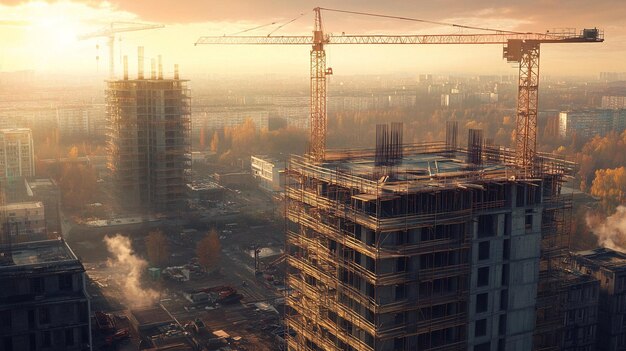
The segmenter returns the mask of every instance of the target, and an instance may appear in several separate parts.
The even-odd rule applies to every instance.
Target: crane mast
[[[114,48],[115,44],[115,35],[118,33],[136,31],[153,29],[164,28],[164,25],[129,22],[111,22],[109,26],[95,32],[79,36],[79,39],[83,40],[101,37],[106,37],[109,51],[109,79],[113,79],[115,74],[115,69],[114,60],[115,52]]]
[[[327,123],[327,76],[332,74],[332,69],[326,67],[325,46],[331,44],[381,44],[385,45],[396,44],[497,44],[504,45],[503,57],[508,61],[519,64],[518,94],[517,98],[515,139],[516,165],[532,174],[537,147],[537,124],[540,43],[595,43],[604,41],[603,33],[597,29],[585,29],[581,32],[531,33],[513,32],[453,25],[459,27],[487,30],[492,33],[476,34],[395,35],[329,35],[324,33],[322,23],[321,10],[362,14],[354,12],[316,7],[314,11],[314,25],[313,36],[203,36],[196,41],[195,45],[203,44],[294,45],[312,45],[310,56],[310,73],[311,95],[310,118],[310,143],[308,155],[315,161],[323,163],[325,154]]]

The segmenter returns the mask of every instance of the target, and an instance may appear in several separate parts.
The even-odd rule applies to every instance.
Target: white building
[[[284,174],[285,166],[285,162],[269,158],[265,156],[251,156],[251,172],[253,177],[259,181],[259,186],[264,190],[271,192],[279,192],[284,190],[285,180]]]
[[[0,179],[4,180],[9,179],[13,179],[17,177],[35,177],[34,150],[32,134],[31,130],[27,128],[15,128],[13,129],[0,129]]]
[[[603,135],[614,129],[614,124],[617,128],[620,124],[624,123],[614,117],[620,117],[620,115],[611,110],[580,110],[578,111],[565,111],[559,113],[559,120],[558,129],[560,137],[570,137],[574,132],[579,136],[588,138],[597,135]]]
[[[39,201],[34,202],[24,202],[8,204],[0,207],[0,210],[5,214],[6,220],[9,226],[11,235],[17,236],[24,235],[42,235],[46,233],[46,227],[45,212],[43,203]]]

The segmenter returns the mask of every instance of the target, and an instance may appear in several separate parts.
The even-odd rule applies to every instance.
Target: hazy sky
[[[149,58],[163,54],[166,74],[171,71],[174,63],[181,64],[181,75],[189,77],[194,74],[267,74],[308,76],[309,47],[263,46],[193,46],[198,36],[230,34],[274,21],[278,24],[245,34],[266,35],[277,26],[303,14],[298,20],[278,30],[275,35],[310,34],[313,18],[312,8],[316,6],[379,13],[501,29],[542,32],[548,29],[568,27],[576,28],[597,27],[605,30],[606,42],[601,44],[554,44],[542,46],[542,74],[595,75],[601,71],[626,71],[626,1],[620,0],[498,0],[435,0],[427,1],[387,0],[383,1],[363,0],[326,1],[284,0],[188,0],[34,1],[0,0],[0,71],[31,69],[44,72],[91,74],[105,74],[108,66],[108,51],[105,38],[77,41],[77,35],[95,31],[112,21],[161,22],[167,28],[121,34],[116,42],[115,64],[120,75],[122,55],[129,55],[131,74],[136,71],[136,46],[143,45],[146,51],[148,71]],[[328,63],[336,74],[367,74],[403,72],[416,73],[475,73],[516,74],[516,70],[501,58],[502,46],[496,45],[452,46],[337,46],[327,47]],[[458,33],[458,29],[391,20],[386,20],[326,12],[323,15],[326,32],[353,34],[377,33],[384,34],[425,34]]]

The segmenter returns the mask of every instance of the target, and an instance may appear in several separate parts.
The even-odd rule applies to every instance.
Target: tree
[[[591,188],[591,194],[601,198],[604,208],[607,212],[611,212],[619,205],[624,203],[626,199],[626,168],[620,167],[621,168],[609,169],[603,169],[597,170]]]
[[[159,230],[149,233],[145,240],[147,253],[149,260],[153,265],[158,266],[167,263],[169,252],[167,239],[163,233]]]
[[[221,243],[220,243],[217,231],[215,229],[211,229],[204,238],[199,241],[196,248],[196,254],[198,258],[200,264],[208,271],[208,270],[216,267],[219,261],[221,252]]]

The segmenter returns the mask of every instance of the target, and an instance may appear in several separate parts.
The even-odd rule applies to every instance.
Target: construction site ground
[[[278,205],[272,202],[269,196],[256,190],[238,191],[232,190],[224,202],[240,211],[239,216],[227,219],[228,223],[217,215],[211,223],[206,223],[206,228],[216,227],[219,233],[222,251],[218,268],[213,272],[201,275],[192,275],[190,281],[178,282],[162,277],[157,281],[152,281],[144,274],[142,285],[160,292],[157,304],[161,305],[183,326],[199,318],[206,324],[207,330],[200,333],[192,332],[191,336],[201,345],[207,345],[209,340],[215,338],[214,331],[222,330],[237,341],[228,346],[235,350],[276,350],[281,347],[272,331],[279,328],[280,318],[282,311],[282,284],[276,284],[260,274],[255,274],[253,251],[254,247],[262,248],[263,254],[272,254],[260,260],[266,263],[279,257],[283,247],[283,224]],[[126,327],[128,311],[132,306],[125,300],[123,284],[116,276],[115,268],[110,267],[107,262],[111,257],[103,241],[104,236],[119,233],[131,237],[133,249],[138,256],[145,257],[145,243],[146,227],[112,228],[108,233],[100,228],[96,231],[81,230],[75,225],[68,240],[71,247],[83,261],[88,275],[88,290],[92,298],[92,311],[102,311],[114,314],[121,327]],[[181,239],[180,233],[184,226],[162,224],[159,228],[167,235],[170,257],[168,266],[184,265],[195,256],[196,244],[207,232],[201,227],[194,236]],[[221,305],[208,309],[201,305],[195,306],[183,296],[183,292],[221,285],[233,286],[243,297],[239,303]],[[105,349],[131,350],[138,349],[139,337],[133,333],[131,339]],[[95,349],[103,349],[103,337],[94,331]],[[253,226],[246,222],[246,218],[254,218]],[[279,283],[283,278],[279,273],[275,278]],[[254,304],[259,303],[265,303],[260,308]]]

